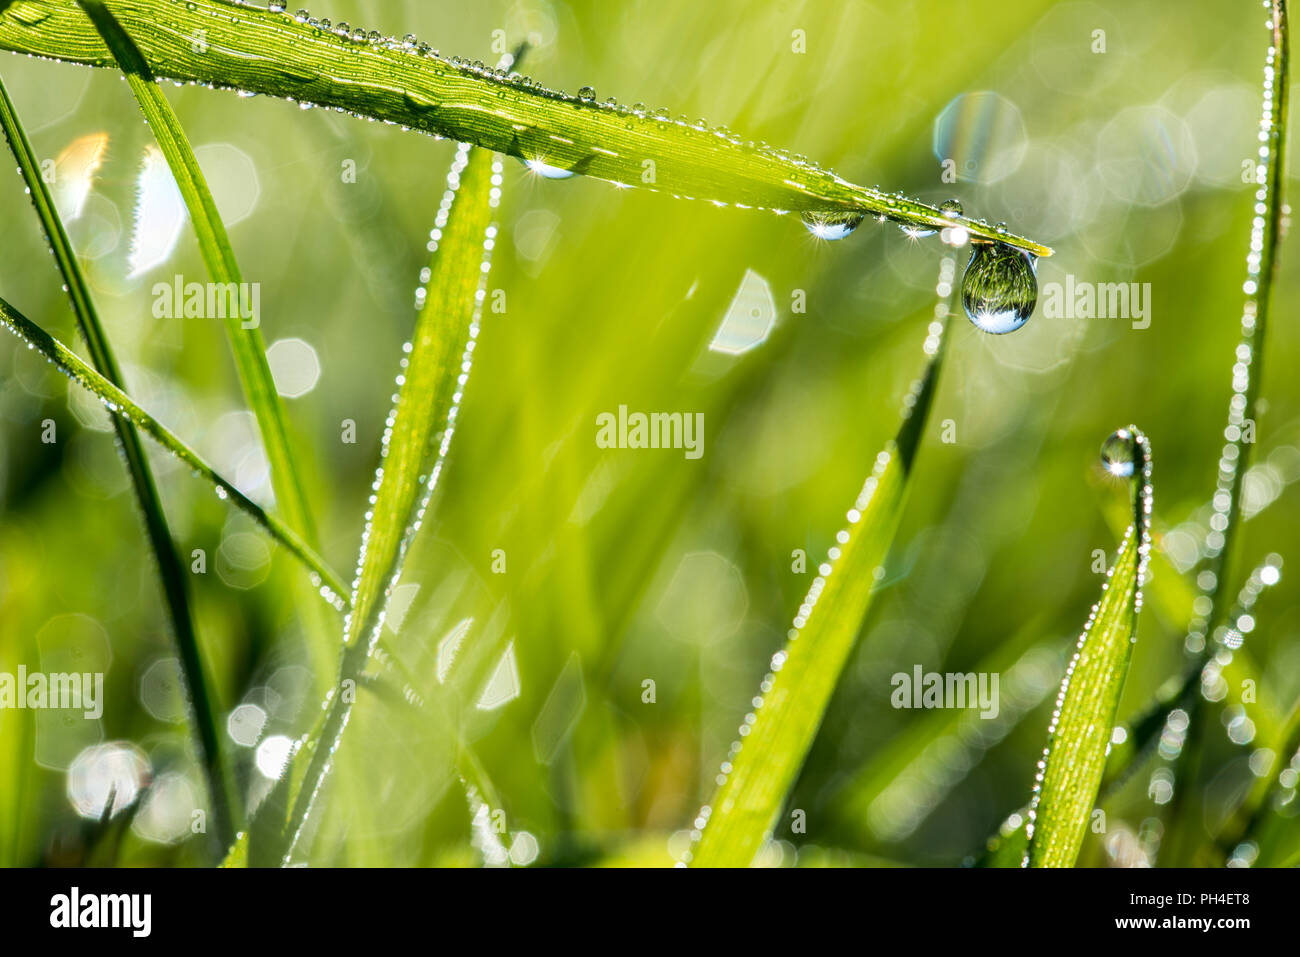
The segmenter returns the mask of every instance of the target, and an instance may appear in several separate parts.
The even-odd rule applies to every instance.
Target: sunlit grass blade
[[[1103,588],[1103,594],[1079,640],[1078,648],[1063,680],[1027,816],[1025,832],[1029,842],[1024,863],[1036,867],[1073,867],[1087,830],[1102,778],[1119,702],[1129,667],[1141,604],[1141,587],[1150,549],[1149,529],[1152,503],[1150,446],[1144,434],[1132,426],[1113,435],[1103,447],[1103,458],[1112,474],[1130,476],[1134,518]]]
[[[353,587],[353,604],[345,622],[340,687],[356,682],[369,659],[382,628],[392,587],[399,577],[406,551],[422,520],[450,447],[470,369],[497,228],[492,221],[500,198],[501,164],[493,154],[463,145],[454,161],[435,223],[433,255],[412,340],[403,351],[397,402],[389,416]],[[355,696],[334,690],[325,702],[316,728],[304,738],[276,788],[255,817],[249,859],[255,865],[286,863],[296,847],[346,727]]]
[[[214,486],[217,496],[232,503],[281,544],[333,595],[342,596],[348,593],[341,580],[299,535],[274,514],[250,499],[173,433],[155,419],[118,387],[103,377],[65,346],[19,312],[6,301],[0,298],[0,323],[27,343],[28,347],[38,352],[62,372],[98,398],[112,414],[128,418],[133,426],[148,436],[190,468],[196,475]]]
[[[190,607],[185,571],[173,541],[139,434],[129,420],[112,415],[113,426],[131,478],[160,577],[164,600],[171,622],[199,757],[209,790],[215,834],[224,848],[233,839],[238,798],[221,746],[221,740]],[[4,84],[0,80],[0,125],[15,157],[69,295],[78,326],[96,368],[114,385],[126,386],[98,316],[80,266],[34,152]]]
[[[1149,703],[1125,724],[1116,726],[1118,735],[1111,740],[1096,803],[1102,805],[1123,788],[1147,757],[1155,751],[1171,711],[1189,708],[1192,697],[1198,694],[1203,682],[1212,678],[1207,669],[1220,672],[1227,663],[1217,658],[1214,662],[1193,668],[1168,680]],[[977,865],[990,867],[1021,866],[1025,844],[1025,813],[1018,812],[1011,816],[991,839]],[[1244,839],[1256,825],[1252,812],[1260,812],[1270,782],[1266,776],[1259,776],[1236,813],[1225,820],[1223,840],[1230,845]],[[1239,598],[1231,618],[1234,627],[1250,614],[1261,592],[1279,581],[1280,558],[1272,556],[1255,570]],[[1263,715],[1256,709],[1257,727],[1265,724]],[[1276,734],[1277,740],[1288,740],[1286,731]],[[1259,750],[1270,753],[1274,751],[1265,745]],[[1287,754],[1285,746],[1276,753]],[[1240,639],[1245,632],[1237,630]]]
[[[120,67],[170,169],[187,208],[203,259],[212,281],[229,289],[243,290],[244,279],[227,232],[205,178],[180,123],[157,83],[152,71],[132,39],[103,4],[94,0],[78,0]],[[286,412],[273,380],[260,327],[243,319],[240,309],[226,309],[224,319],[243,393],[256,419],[267,457],[277,508],[287,522],[312,549],[318,547],[317,535],[299,470],[291,448]],[[317,674],[329,674],[336,666],[337,656],[321,618],[322,609],[301,601],[310,639],[308,645]]]
[[[761,684],[761,705],[745,718],[737,740],[721,765],[718,790],[693,824],[699,836],[686,861],[694,867],[749,867],[772,827],[806,757],[865,618],[880,567],[887,554],[899,522],[921,438],[943,363],[956,263],[947,255],[942,261],[939,286],[944,295],[924,347],[930,361],[904,407],[904,420],[895,436],[877,457],[875,465],[847,516],[847,522],[795,616],[784,649],[773,655],[771,671]]]
[[[1246,294],[1241,319],[1241,335],[1232,355],[1232,386],[1223,451],[1218,462],[1214,514],[1202,549],[1205,560],[1197,578],[1210,611],[1192,621],[1186,645],[1203,664],[1218,651],[1232,604],[1237,539],[1242,519],[1244,479],[1254,453],[1254,430],[1259,410],[1263,351],[1271,312],[1279,242],[1288,211],[1285,199],[1285,154],[1289,114],[1289,19],[1285,0],[1272,0],[1267,24],[1270,40],[1265,59],[1254,207],[1243,288]],[[1189,721],[1183,747],[1174,762],[1175,791],[1165,810],[1167,825],[1160,849],[1162,864],[1189,865],[1201,840],[1203,816],[1199,799],[1201,742],[1208,720],[1201,695],[1188,698]]]
[[[532,162],[544,175],[585,174],[627,186],[647,187],[697,199],[791,211],[859,212],[929,231],[960,224],[978,242],[1003,242],[1039,256],[1051,255],[1049,248],[976,219],[945,216],[938,208],[895,194],[855,185],[798,157],[744,140],[727,130],[671,119],[667,110],[651,111],[606,105],[584,91],[573,97],[491,69],[441,57],[412,39],[378,38],[358,29],[343,36],[312,18],[213,0],[112,0],[110,7],[162,78],[226,87],[338,109],[476,145]],[[110,65],[103,42],[77,13],[73,0],[24,0],[0,15],[0,48],[98,66]],[[195,38],[202,36],[202,50],[195,51]]]

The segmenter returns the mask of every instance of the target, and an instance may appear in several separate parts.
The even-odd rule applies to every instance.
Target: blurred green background
[[[1038,281],[1151,283],[1151,324],[1036,316],[1019,333],[992,338],[958,318],[909,506],[876,601],[789,806],[806,811],[806,834],[782,819],[762,862],[956,864],[977,853],[999,822],[1027,800],[1062,665],[1100,588],[1092,550],[1114,551],[1125,520],[1125,493],[1095,467],[1099,444],[1114,428],[1136,422],[1153,443],[1157,542],[1161,545],[1120,717],[1130,717],[1179,666],[1194,591],[1189,577],[1214,484],[1240,320],[1253,186],[1241,178],[1256,149],[1266,14],[1252,2],[1155,3],[640,2],[328,0],[311,13],[394,34],[414,33],[447,54],[491,61],[494,30],[533,44],[523,71],[550,87],[668,108],[804,154],[853,181],[944,201],[1056,247]],[[489,287],[505,291],[505,313],[488,313],[444,484],[403,576],[386,641],[423,706],[365,688],[309,842],[316,864],[673,862],[771,656],[919,372],[942,246],[871,221],[842,243],[819,243],[791,217],[709,206],[586,180],[545,181],[508,159],[501,232]],[[15,340],[0,338],[0,671],[77,658],[105,663],[108,702],[99,723],[0,710],[0,862],[207,864],[219,850],[190,828],[204,791],[191,754],[155,571],[105,413]],[[167,87],[209,177],[247,278],[261,283],[262,328],[287,399],[327,559],[350,577],[398,362],[453,144],[282,101]],[[270,485],[219,322],[153,317],[153,283],[207,280],[188,225],[137,203],[137,181],[151,138],[116,74],[4,56],[0,69],[41,156],[70,164],[101,140],[107,152],[71,229],[132,394],[258,500],[270,502]],[[311,675],[289,583],[299,569],[208,488],[157,454],[163,497],[182,556],[203,549],[207,572],[191,577],[199,627],[243,792],[258,799],[285,741],[308,727],[328,676]],[[1300,274],[1284,248],[1247,509],[1238,578],[1271,552],[1291,561],[1299,517],[1300,391],[1289,371],[1300,356],[1292,309]],[[1263,598],[1239,665],[1260,687],[1244,713],[1252,736],[1215,732],[1204,744],[1204,829],[1252,781],[1251,755],[1293,710],[1300,687],[1300,617],[1289,571]],[[0,179],[0,294],[67,343],[75,341],[71,314],[18,176]],[[1001,671],[1001,717],[891,709],[889,676],[918,664],[931,671]],[[1151,762],[1110,805],[1106,834],[1089,834],[1082,863],[1133,863],[1158,844],[1163,794]],[[595,418],[618,409],[704,413],[704,455],[597,448]],[[92,822],[116,785],[118,802],[153,782],[131,825],[106,834]],[[741,320],[741,351],[710,348],[730,309]],[[153,265],[130,278],[136,229]],[[477,828],[461,775],[488,801]]]

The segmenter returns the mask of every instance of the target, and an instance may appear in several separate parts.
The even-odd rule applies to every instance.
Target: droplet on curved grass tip
[[[806,228],[815,236],[823,240],[832,241],[845,238],[858,228],[865,219],[865,213],[854,211],[836,211],[832,212],[810,211],[802,214],[801,218]]]
[[[524,161],[524,165],[531,171],[547,179],[559,180],[570,178],[575,175],[573,171],[554,166],[537,159],[529,159]]]
[[[974,246],[962,283],[962,302],[968,317],[980,330],[993,334],[1004,334],[1020,329],[1031,316],[1037,301],[1038,292],[1034,257],[1001,243],[981,243]]]
[[[1130,477],[1134,474],[1135,460],[1135,445],[1133,433],[1126,429],[1122,429],[1115,432],[1105,440],[1101,448],[1101,463],[1108,473],[1118,477]]]

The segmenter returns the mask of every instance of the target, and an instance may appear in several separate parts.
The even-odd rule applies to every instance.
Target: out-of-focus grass
[[[640,857],[647,840],[679,852],[736,727],[870,460],[895,429],[897,399],[913,377],[940,247],[869,224],[840,244],[818,244],[791,219],[680,201],[585,180],[543,181],[511,162],[493,287],[505,291],[505,312],[489,312],[435,520],[415,542],[401,583],[406,613],[384,639],[418,681],[432,716],[426,726],[363,691],[310,838],[316,862],[425,863],[475,860],[452,728],[470,742],[497,792],[517,859],[556,863]],[[1051,694],[995,740],[943,733],[890,797],[919,810],[905,817],[843,815],[895,738],[932,716],[889,706],[889,675],[908,670],[978,671],[1039,617],[1041,639],[1068,645],[1099,586],[1091,552],[1112,547],[1112,489],[1091,478],[1097,438],[1119,421],[1139,421],[1161,451],[1156,541],[1181,560],[1188,555],[1186,527],[1213,491],[1253,185],[1240,182],[1258,125],[1258,29],[1225,30],[1209,5],[1192,4],[1175,37],[1156,2],[922,6],[545,2],[335,3],[311,12],[392,33],[413,32],[446,52],[490,61],[493,29],[534,42],[528,72],[552,86],[668,107],[807,154],[857,182],[896,184],[934,202],[948,198],[1055,246],[1038,279],[1151,283],[1151,327],[1037,315],[1017,334],[993,339],[959,322],[910,503],[860,643],[788,804],[807,811],[807,833],[782,832],[761,859],[958,863],[1029,793]],[[261,281],[265,339],[309,342],[322,368],[315,389],[288,402],[327,560],[345,568],[355,555],[400,347],[414,327],[414,291],[453,145],[316,110],[196,89],[167,89],[212,184],[248,280]],[[200,778],[152,669],[171,654],[147,552],[105,421],[27,350],[0,340],[0,664],[36,666],[45,639],[71,615],[93,620],[112,646],[102,740],[136,742],[158,778],[173,773],[197,802]],[[142,401],[263,502],[270,498],[218,322],[153,318],[151,284],[204,275],[192,239],[141,279],[125,279],[139,161],[148,139],[112,74],[12,58],[0,65],[41,157],[57,158],[77,137],[106,131],[109,153],[73,232],[110,337]],[[154,462],[181,553],[205,549],[208,573],[194,576],[195,607],[223,716],[252,704],[268,716],[261,739],[304,731],[315,705],[287,555],[265,560],[229,509],[161,457]],[[0,712],[0,759],[27,776],[0,794],[0,846],[15,863],[74,858],[79,824],[61,770],[19,759],[32,713]],[[1300,393],[1280,375],[1266,384],[1251,502],[1276,501],[1240,531],[1243,555],[1288,554],[1300,517],[1290,485],[1300,474]],[[1018,108],[1027,147],[1016,171],[998,182],[944,182],[932,147],[935,121],[960,92],[995,91]],[[9,300],[68,342],[72,325],[18,179],[0,185],[6,234],[0,284]],[[1284,728],[1299,693],[1296,593],[1286,577],[1260,600],[1249,642],[1262,692],[1244,716]],[[594,417],[619,408],[705,413],[705,456],[598,449]],[[1163,613],[1155,593],[1176,570],[1158,556],[1119,718],[1128,719],[1181,664],[1184,621]],[[1098,864],[1152,831],[1162,795],[1150,764],[1107,803],[1109,833],[1086,835],[1080,863]],[[769,283],[779,322],[768,341],[736,358],[707,349],[748,269]],[[160,802],[122,842],[123,863],[198,863],[205,850]],[[1251,753],[1213,722],[1205,745],[1212,810],[1252,780]],[[491,711],[477,705],[509,647],[519,676],[518,697]],[[1269,368],[1295,363],[1300,342],[1284,320],[1270,330]],[[255,794],[267,789],[251,747],[233,746],[240,781]],[[454,671],[437,681],[437,646],[469,619]],[[1172,145],[1150,164],[1120,120]],[[1284,257],[1277,301],[1296,296],[1297,271]],[[1034,661],[1035,688],[1055,686],[1051,666]],[[45,418],[57,421],[58,442],[39,442]],[[791,572],[793,549],[810,556],[807,573]],[[794,29],[806,31],[808,53],[790,51]],[[935,44],[960,44],[961,56],[934,57]],[[1105,30],[1106,53],[1092,53],[1093,30]]]

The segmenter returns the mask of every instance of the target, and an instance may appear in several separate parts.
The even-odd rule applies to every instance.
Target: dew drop
[[[865,214],[857,211],[846,211],[824,212],[804,212],[801,217],[805,226],[814,236],[827,241],[841,240],[851,234],[865,220]]]
[[[947,218],[953,219],[962,216],[963,212],[963,207],[960,201],[956,199],[949,199],[941,204],[939,208],[942,214]]]
[[[545,178],[555,180],[567,179],[575,175],[573,171],[554,166],[537,159],[529,159],[524,161],[524,165],[533,172]]]
[[[938,230],[925,226],[917,225],[910,223],[904,222],[898,224],[900,230],[910,239],[916,239],[927,238],[935,235]]]
[[[578,92],[578,98],[583,101],[595,101],[596,93],[593,87],[587,86],[582,86]]]
[[[1134,472],[1134,437],[1128,429],[1122,429],[1115,432],[1105,440],[1101,448],[1101,462],[1106,471],[1117,477],[1131,477]]]
[[[1001,243],[980,243],[974,247],[962,281],[962,302],[968,317],[980,330],[994,334],[1005,334],[1019,329],[1030,318],[1036,304],[1038,292],[1034,259],[1028,254]]]

